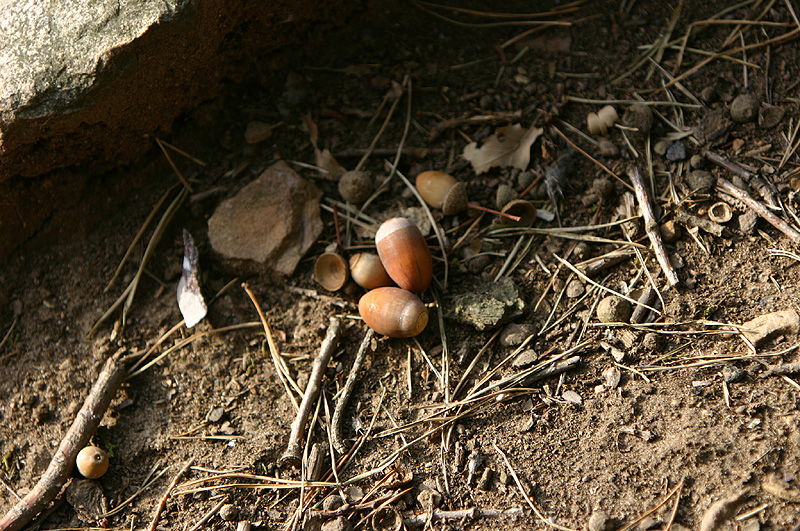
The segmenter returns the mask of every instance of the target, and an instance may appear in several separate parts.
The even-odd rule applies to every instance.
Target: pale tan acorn
[[[375,240],[378,254],[388,274],[399,287],[414,293],[420,293],[428,287],[432,278],[432,257],[428,246],[418,227],[410,219],[398,217],[385,221],[378,229]]]
[[[109,454],[104,450],[94,446],[86,446],[78,454],[76,460],[76,465],[80,473],[85,477],[89,479],[96,479],[105,474],[109,467]]]
[[[456,180],[455,178],[448,174],[440,171],[424,171],[417,176],[416,183],[416,187],[419,193],[428,204],[434,208],[442,210],[445,215],[453,215],[466,209],[468,204],[465,184]]]
[[[343,287],[349,278],[349,271],[347,261],[337,253],[327,252],[319,256],[315,263],[315,278],[319,284],[329,291],[337,291]]]
[[[378,333],[391,337],[403,338],[416,336],[424,330],[428,321],[428,310],[418,297],[409,291],[393,287],[381,287],[368,292],[359,300],[359,313],[368,326]]]
[[[380,287],[392,286],[393,282],[386,271],[380,259],[376,254],[370,253],[358,253],[350,257],[349,261],[351,278],[359,285],[367,290],[371,290]]]

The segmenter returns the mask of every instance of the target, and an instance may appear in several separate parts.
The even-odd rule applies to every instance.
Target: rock
[[[696,193],[705,193],[710,192],[711,188],[715,185],[716,180],[712,174],[703,170],[695,170],[686,175],[684,182],[691,192]]]
[[[212,408],[207,417],[209,422],[216,423],[220,421],[225,412],[224,408],[220,406]]]
[[[610,531],[614,528],[614,523],[607,513],[601,510],[594,510],[587,524],[587,531]]]
[[[641,104],[634,104],[625,112],[622,118],[623,125],[637,129],[640,135],[645,136],[650,132],[654,120],[653,113],[649,105]]]
[[[333,25],[359,5],[352,0],[327,1],[325,7],[308,0],[284,4],[214,3],[199,3],[182,0],[166,0],[159,2],[89,0],[56,2],[3,2],[0,6],[0,40],[3,44],[2,81],[0,85],[0,150],[3,154],[0,182],[13,175],[37,176],[55,169],[76,165],[102,171],[132,161],[154,145],[152,132],[169,132],[174,118],[219,93],[224,79],[244,77],[254,60],[287,45],[307,42],[312,26],[317,34],[319,24]]]
[[[594,180],[592,184],[592,189],[595,194],[599,197],[605,199],[609,197],[614,190],[614,185],[609,178],[602,177]]]
[[[602,374],[603,380],[604,385],[608,388],[612,389],[616,388],[619,384],[621,379],[621,371],[615,366],[611,366],[604,370]]]
[[[665,154],[668,161],[673,162],[681,161],[686,159],[687,155],[686,146],[682,142],[678,141],[670,145]]]
[[[566,296],[572,299],[580,297],[585,293],[585,288],[584,283],[577,279],[573,279],[567,284],[566,289]]]
[[[498,210],[502,210],[505,205],[511,201],[517,198],[518,194],[509,186],[505,184],[500,184],[497,189],[496,195],[496,199],[495,203]]]
[[[256,144],[271,138],[274,127],[263,122],[257,121],[252,121],[247,124],[244,135],[245,139],[248,144]]]
[[[488,491],[491,489],[494,477],[494,470],[488,467],[483,470],[481,477],[478,482],[477,489],[483,491]]]
[[[760,98],[753,94],[741,94],[734,99],[730,105],[730,114],[732,121],[740,123],[745,123],[754,121],[757,117],[760,105]]]
[[[782,120],[785,114],[786,109],[784,107],[771,105],[765,103],[760,107],[758,114],[758,123],[759,127],[767,129],[777,126]]]
[[[576,392],[569,390],[568,391],[564,391],[562,395],[562,399],[569,403],[578,405],[582,405],[582,397]]]
[[[615,158],[619,156],[619,148],[615,144],[605,137],[598,138],[599,155],[604,156],[610,158]]]
[[[452,301],[452,312],[451,317],[463,323],[472,325],[479,331],[491,328],[512,320],[522,314],[526,306],[524,300],[520,297],[519,290],[512,280],[508,278],[504,278],[497,282],[485,285],[474,292],[455,296]]]
[[[231,504],[224,504],[220,509],[219,513],[221,518],[226,521],[233,521],[237,519],[239,514],[239,510],[235,505]]]
[[[762,315],[744,323],[743,324],[742,334],[751,342],[757,346],[767,340],[778,335],[795,335],[800,329],[800,316],[795,310],[791,309]]]
[[[720,144],[725,142],[732,127],[733,123],[725,117],[722,111],[714,110],[706,113],[694,131],[695,136],[702,144],[715,145]]]
[[[707,85],[701,92],[700,96],[702,101],[706,103],[713,103],[716,99],[718,95],[715,87],[711,85]]]
[[[738,220],[739,230],[745,234],[750,234],[754,233],[758,217],[757,213],[751,210],[749,210],[739,215]]]
[[[690,161],[690,167],[693,169],[701,169],[705,167],[706,163],[706,159],[702,155],[696,154],[691,156]]]
[[[348,519],[340,516],[333,519],[328,520],[323,523],[321,527],[321,531],[349,531],[353,528]]]
[[[747,376],[747,371],[733,365],[727,364],[722,367],[723,380],[727,383],[735,383],[740,381]]]
[[[632,314],[631,304],[626,300],[614,295],[611,295],[601,300],[597,307],[596,312],[598,320],[602,323],[628,322]]]
[[[252,526],[251,522],[247,521],[241,521],[237,523],[236,531],[251,531]]]
[[[108,504],[103,491],[102,487],[98,481],[89,479],[83,479],[73,478],[68,485],[66,489],[65,497],[67,501],[75,510],[80,520],[86,523],[94,523],[98,521],[100,516],[108,511]]]
[[[653,145],[653,150],[657,155],[664,156],[671,145],[671,142],[668,140],[660,140]]]
[[[499,337],[500,343],[505,346],[512,347],[518,346],[524,342],[528,337],[536,332],[536,326],[528,323],[511,323],[504,328]]]
[[[324,499],[322,505],[323,510],[328,511],[333,511],[345,504],[340,494],[331,494]]]
[[[663,241],[666,243],[673,243],[679,240],[682,234],[682,230],[680,226],[677,222],[673,220],[669,220],[664,223],[659,227]]]
[[[530,349],[526,349],[516,356],[511,365],[515,369],[525,369],[530,367],[534,365],[538,360],[538,354],[534,350]]]
[[[291,275],[302,256],[316,240],[322,230],[322,223],[319,212],[320,191],[304,180],[283,162],[278,162],[264,171],[259,177],[244,187],[237,195],[222,202],[209,220],[209,240],[214,250],[231,261],[233,265],[242,265],[242,261],[251,261],[279,274]]]

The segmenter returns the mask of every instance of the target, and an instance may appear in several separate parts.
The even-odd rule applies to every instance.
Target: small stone
[[[338,190],[341,197],[348,202],[356,205],[360,205],[368,199],[374,190],[374,184],[372,178],[365,172],[356,170],[347,172],[341,176],[338,185]]]
[[[512,479],[509,475],[505,470],[502,470],[498,475],[498,483],[502,485],[508,485],[511,483]]]
[[[605,386],[612,389],[616,388],[619,384],[621,379],[621,371],[615,366],[611,366],[604,370],[602,374],[603,380]]]
[[[619,156],[619,148],[615,144],[605,137],[598,138],[599,152],[599,156],[604,156],[610,158],[615,158]]]
[[[341,516],[333,519],[328,520],[323,523],[321,527],[321,531],[351,531],[352,527],[348,519]]]
[[[716,182],[716,180],[712,174],[703,170],[695,170],[686,175],[685,179],[685,183],[692,193],[705,193],[709,192]]]
[[[679,224],[673,220],[670,220],[664,223],[659,226],[662,238],[665,243],[674,243],[679,240],[682,234],[682,230]]]
[[[590,251],[589,245],[585,242],[579,242],[575,247],[573,251],[573,255],[577,260],[582,260],[586,259],[589,255]]]
[[[667,140],[660,140],[653,145],[653,150],[657,155],[664,156],[671,144],[671,142]]]
[[[762,315],[743,324],[742,334],[754,345],[758,346],[761,343],[769,339],[778,335],[795,335],[800,329],[800,316],[795,310],[791,309]]]
[[[224,504],[220,509],[219,513],[221,518],[226,521],[233,521],[237,519],[239,514],[239,510],[235,505],[231,504]]]
[[[613,522],[607,513],[601,510],[594,510],[588,522],[587,527],[588,531],[611,531],[613,528]]]
[[[695,129],[695,137],[703,144],[707,144],[714,145],[722,143],[726,140],[733,125],[731,121],[727,119],[721,110],[709,110],[703,117]]]
[[[253,145],[265,141],[271,137],[274,127],[263,122],[257,121],[252,121],[247,124],[244,136],[247,143]]]
[[[333,511],[341,507],[344,503],[344,502],[339,494],[332,494],[323,499],[322,507],[324,511]]]
[[[700,96],[702,101],[706,103],[711,103],[715,101],[717,97],[717,92],[715,86],[707,85],[701,92]]]
[[[690,158],[690,167],[693,169],[701,169],[705,167],[706,163],[706,159],[702,155],[696,154]]]
[[[655,333],[650,332],[644,335],[641,345],[644,350],[648,352],[653,352],[658,348],[660,341],[660,337]]]
[[[504,206],[511,201],[517,198],[518,194],[509,186],[505,184],[500,184],[497,189],[496,196],[496,206],[498,210],[502,210]]]
[[[784,107],[771,105],[765,103],[760,107],[758,115],[758,123],[759,127],[767,129],[777,126],[782,120],[785,114],[786,109]]]
[[[494,473],[493,469],[487,467],[483,471],[481,477],[478,482],[477,486],[478,490],[487,491],[491,490],[492,482],[494,478]]]
[[[526,349],[516,356],[512,363],[512,368],[517,369],[525,369],[530,367],[534,365],[538,360],[538,354],[532,349]]]
[[[637,129],[640,135],[645,136],[650,132],[654,120],[652,111],[649,105],[642,104],[634,104],[624,114],[622,120],[623,125]]]
[[[614,186],[610,179],[604,177],[595,179],[592,184],[592,189],[595,194],[599,197],[604,198],[608,198],[614,190]]]
[[[576,392],[569,390],[563,392],[562,397],[565,401],[572,404],[581,405],[582,403],[582,397]]]
[[[746,234],[753,234],[755,230],[756,224],[758,220],[758,215],[753,210],[749,210],[744,213],[739,215],[738,220],[739,230]]]
[[[678,141],[670,146],[667,150],[665,155],[668,161],[673,162],[681,161],[686,159],[687,155],[686,146],[682,142]]]
[[[216,423],[220,421],[225,412],[224,407],[213,407],[207,417],[209,422]]]
[[[241,521],[237,523],[236,531],[251,531],[252,524],[248,521]]]
[[[754,121],[757,117],[760,105],[760,98],[753,94],[741,94],[734,99],[730,105],[730,114],[732,121],[740,123],[745,123]]]
[[[735,383],[741,381],[747,375],[747,371],[733,365],[728,364],[723,366],[722,370],[723,378],[726,383]]]
[[[515,347],[523,343],[528,337],[536,332],[536,328],[533,324],[525,323],[511,323],[504,328],[500,335],[500,341],[502,345],[510,347]]]
[[[479,332],[494,327],[512,320],[522,314],[526,307],[526,303],[520,296],[519,289],[510,278],[506,277],[497,282],[482,286],[474,291],[455,296],[452,301],[452,317],[459,321],[474,326]]]
[[[596,309],[596,314],[599,321],[603,323],[628,322],[631,316],[632,311],[630,303],[626,300],[614,295],[612,295],[601,300]]]
[[[585,286],[581,281],[577,279],[573,279],[567,284],[566,291],[566,296],[572,299],[577,298],[581,296],[585,293]]]
[[[527,172],[522,172],[518,174],[517,179],[517,184],[521,189],[525,189],[533,182],[535,178],[532,172],[526,171]]]

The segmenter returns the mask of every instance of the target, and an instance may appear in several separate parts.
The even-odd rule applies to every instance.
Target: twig
[[[157,527],[160,517],[172,492],[175,488],[183,475],[189,468],[195,459],[191,457],[178,472],[168,487],[155,510],[150,524],[147,531],[155,531]]]
[[[456,520],[469,522],[481,518],[495,518],[515,516],[520,516],[524,515],[524,511],[522,507],[506,509],[482,509],[475,507],[455,510],[446,510],[436,509],[431,512],[409,516],[404,518],[404,524],[408,527],[425,525],[427,522],[439,521]]]
[[[748,194],[723,178],[717,179],[717,188],[727,194],[732,196],[740,201],[786,235],[795,243],[800,243],[800,233],[793,227],[770,211],[768,208],[753,198]]]
[[[631,186],[621,178],[614,172],[593,157],[574,143],[562,132],[557,128],[553,126],[553,129],[572,147],[577,151],[597,165],[607,173],[627,188],[632,190]]]
[[[8,512],[0,521],[0,531],[15,531],[21,529],[49,503],[55,498],[62,488],[73,468],[77,454],[89,441],[95,432],[117,390],[126,372],[126,367],[123,356],[126,350],[120,350],[107,360],[103,368],[72,425],[60,444],[46,471],[31,491]]]
[[[196,531],[201,528],[221,509],[224,504],[228,502],[227,497],[224,497],[193,526],[188,531]]]
[[[374,332],[370,327],[365,335],[357,352],[356,356],[345,383],[339,396],[331,421],[331,433],[332,443],[337,452],[341,454],[346,453],[346,448],[342,439],[342,415],[355,385],[357,376],[363,364],[368,347],[374,336]]]
[[[532,374],[520,382],[520,387],[530,387],[535,382],[549,377],[554,375],[563,373],[579,364],[581,360],[579,356],[574,356],[555,363],[539,371]]]
[[[628,174],[632,182],[642,214],[645,224],[645,229],[653,247],[658,262],[665,274],[670,286],[676,285],[679,281],[677,275],[671,265],[662,241],[658,226],[648,196],[644,181],[638,167],[633,166],[629,169]]]
[[[322,378],[340,337],[341,327],[340,320],[334,317],[330,321],[326,336],[320,348],[320,352],[314,362],[311,373],[299,410],[291,428],[290,438],[286,450],[279,460],[280,465],[297,466],[301,459],[303,432],[309,415],[316,403],[319,395]]]

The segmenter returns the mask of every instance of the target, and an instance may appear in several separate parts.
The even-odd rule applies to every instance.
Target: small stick
[[[229,500],[225,497],[224,497],[193,526],[188,531],[196,531],[203,527],[221,508]]]
[[[406,527],[413,527],[425,525],[427,522],[452,520],[467,521],[473,521],[479,518],[498,518],[524,515],[524,511],[522,507],[518,507],[506,509],[482,509],[475,507],[470,508],[453,510],[447,510],[435,509],[431,512],[407,517],[404,518],[404,523]]]
[[[519,222],[521,218],[517,216],[484,207],[470,203],[468,203],[467,207],[476,210],[493,214],[499,216],[507,218],[512,220],[515,222]]]
[[[795,243],[800,243],[800,233],[793,227],[770,211],[769,209],[744,191],[738,188],[728,181],[720,177],[717,181],[717,188],[727,194],[736,198],[787,236]]]
[[[526,378],[520,383],[521,387],[529,387],[535,382],[555,375],[563,373],[571,369],[580,363],[581,359],[579,356],[575,356],[559,361],[532,374]]]
[[[338,208],[334,203],[333,208],[333,217],[338,246],[341,250],[343,247],[339,222],[338,215]]]
[[[365,335],[357,352],[356,357],[351,368],[346,381],[339,396],[331,421],[331,433],[332,443],[337,452],[341,455],[345,454],[347,450],[342,439],[342,415],[355,385],[357,376],[363,364],[368,347],[375,333],[370,327]]]
[[[303,432],[309,415],[316,404],[319,395],[322,378],[340,337],[341,331],[341,325],[339,319],[331,318],[327,332],[318,356],[314,362],[307,386],[296,417],[291,428],[290,438],[286,450],[279,460],[279,465],[297,466],[301,460]]]
[[[553,126],[553,129],[572,147],[581,154],[593,162],[627,188],[632,189],[630,185],[626,182],[614,172],[579,147],[574,143],[562,132],[557,128]]]
[[[30,492],[0,519],[0,531],[15,531],[21,529],[49,503],[53,500],[63,487],[74,465],[77,454],[89,441],[95,432],[126,373],[126,367],[123,356],[125,349],[119,351],[107,360],[103,368],[72,425],[56,451],[46,471]]]
[[[176,487],[178,482],[183,475],[189,468],[195,459],[191,457],[178,472],[170,484],[162,497],[160,502],[153,514],[151,522],[148,528],[148,531],[155,531],[161,515],[172,492]]]
[[[645,223],[645,229],[653,247],[658,262],[665,274],[670,286],[673,286],[679,283],[678,277],[671,265],[662,241],[658,226],[648,196],[644,181],[640,172],[636,166],[633,166],[629,169],[628,174],[632,182],[634,189]]]

